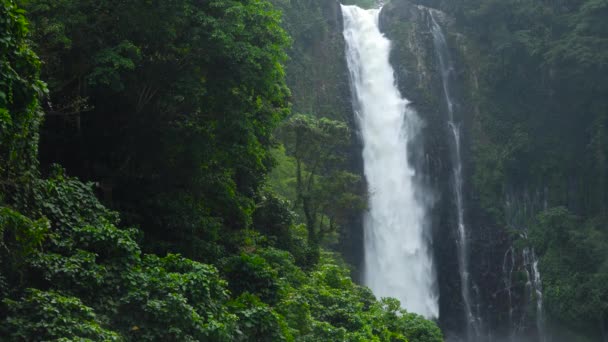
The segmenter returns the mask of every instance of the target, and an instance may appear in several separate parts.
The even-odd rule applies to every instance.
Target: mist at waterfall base
[[[364,226],[364,246],[365,250],[364,283],[371,288],[377,297],[394,297],[400,300],[405,309],[429,318],[438,318],[439,311],[435,272],[430,250],[428,210],[429,196],[417,181],[416,172],[408,159],[408,148],[420,129],[421,122],[416,113],[408,107],[408,101],[402,97],[396,85],[393,70],[389,62],[390,43],[379,30],[379,9],[364,10],[355,6],[342,6],[347,59],[355,101],[354,105],[363,143],[364,171],[369,190],[369,201]]]

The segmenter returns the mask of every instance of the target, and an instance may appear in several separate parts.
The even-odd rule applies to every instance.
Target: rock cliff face
[[[393,43],[392,63],[402,92],[426,122],[425,132],[420,141],[426,150],[426,156],[412,156],[427,173],[438,195],[433,235],[441,294],[441,324],[446,331],[464,331],[463,327],[475,325],[482,341],[608,340],[608,315],[595,298],[606,298],[607,288],[604,281],[591,284],[592,279],[605,275],[605,248],[607,182],[606,117],[606,64],[601,62],[608,50],[599,44],[606,35],[605,27],[586,31],[584,37],[573,34],[578,28],[589,27],[605,18],[605,8],[593,14],[586,13],[592,2],[583,1],[569,7],[560,3],[505,1],[393,0],[384,6],[381,17],[383,30]],[[463,302],[454,255],[462,244],[454,244],[454,201],[449,193],[451,188],[449,170],[453,168],[453,147],[446,138],[444,91],[441,86],[443,68],[434,53],[434,37],[430,12],[443,30],[451,59],[450,85],[455,121],[460,123],[465,218],[468,234],[468,269],[473,325],[462,319]],[[595,262],[584,261],[589,252],[598,255]],[[558,217],[553,223],[543,222],[546,215]],[[568,222],[570,213],[577,217],[577,223]],[[443,8],[447,15],[427,8]],[[598,310],[587,316],[587,310]],[[598,54],[588,58],[590,52]]]
[[[457,248],[456,205],[453,194],[452,167],[450,160],[450,147],[447,122],[446,105],[444,101],[440,67],[434,51],[433,39],[430,29],[430,20],[428,8],[406,1],[392,1],[384,7],[381,13],[381,28],[393,44],[391,59],[400,91],[425,122],[419,141],[423,146],[424,156],[411,156],[415,161],[418,171],[428,177],[427,181],[435,193],[436,201],[432,212],[433,228],[432,235],[434,255],[440,293],[440,322],[444,329],[457,331],[465,326],[465,317],[461,295]]]
[[[290,1],[274,0],[275,5],[283,11],[284,28],[288,31],[293,40],[292,47],[288,52],[289,58],[286,65],[287,81],[292,93],[291,100],[294,112],[347,121],[352,120],[352,112],[350,90],[347,65],[344,56],[344,43],[342,31],[342,17],[339,2],[318,0],[306,1]]]
[[[521,322],[517,328],[520,340],[524,338],[534,321],[526,322],[525,317],[526,306],[530,304],[524,298],[526,289],[517,280],[505,279],[503,269],[505,254],[512,246],[505,225],[497,223],[494,217],[485,215],[478,202],[478,192],[471,180],[474,164],[472,151],[477,143],[483,141],[483,133],[478,120],[477,98],[479,94],[477,87],[476,51],[463,34],[459,34],[454,22],[448,15],[420,4],[405,0],[394,0],[384,6],[381,15],[381,27],[393,45],[391,60],[401,93],[411,101],[411,105],[425,121],[425,127],[418,142],[424,145],[425,156],[411,156],[416,162],[421,173],[426,175],[436,195],[433,217],[434,221],[432,235],[440,292],[440,323],[448,338],[466,335],[469,325],[469,337],[478,336],[478,340],[486,340],[491,336],[511,336],[516,322]],[[453,104],[454,121],[459,123],[463,187],[464,221],[467,230],[470,307],[473,317],[467,318],[462,292],[458,261],[458,236],[457,205],[454,194],[453,159],[454,145],[448,123],[447,105],[442,80],[442,71],[433,40],[431,11],[445,35],[452,70],[449,74],[449,90]],[[518,257],[513,268],[520,271],[523,260]]]

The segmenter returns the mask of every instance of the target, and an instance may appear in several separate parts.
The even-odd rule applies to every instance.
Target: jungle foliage
[[[53,340],[128,341],[442,341],[441,333],[434,323],[401,310],[396,299],[376,300],[369,290],[352,283],[347,266],[312,240],[289,202],[275,194],[265,180],[273,165],[274,131],[290,112],[283,67],[290,38],[280,26],[280,14],[267,1],[144,1],[20,0],[21,11],[14,0],[0,1],[0,333],[8,341]],[[332,173],[314,174],[311,159],[305,159],[309,169],[301,175],[329,183]],[[340,162],[338,150],[318,162],[327,171]],[[317,214],[338,222],[341,212],[333,206]],[[326,125],[347,133],[343,123],[310,120],[314,127]],[[313,199],[324,209],[330,203],[327,192]]]
[[[317,245],[328,235],[347,225],[349,217],[356,215],[364,209],[366,204],[362,194],[365,190],[362,185],[361,177],[349,171],[346,162],[350,154],[349,146],[351,135],[350,128],[343,122],[325,118],[317,119],[311,116],[301,115],[294,115],[283,123],[278,134],[285,147],[287,154],[293,156],[295,162],[296,190],[294,201],[302,211],[308,231],[308,241]]]

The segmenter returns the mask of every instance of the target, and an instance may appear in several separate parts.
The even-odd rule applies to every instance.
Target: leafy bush
[[[228,303],[231,310],[238,316],[238,324],[236,341],[242,341],[261,342],[266,341],[270,342],[279,341],[294,341],[293,337],[288,329],[284,318],[254,295],[245,293]]]
[[[46,86],[39,78],[40,67],[41,63],[28,44],[28,24],[22,12],[16,5],[13,0],[0,0],[0,201],[5,194],[5,191],[14,186],[16,182],[21,182],[23,177],[29,174],[36,174],[39,128],[42,116],[39,106],[39,97],[46,92]]]
[[[233,336],[235,327],[235,317],[227,311],[225,304],[228,298],[228,293],[225,288],[225,282],[220,279],[217,271],[211,266],[202,264],[174,255],[169,255],[163,258],[149,255],[142,260],[141,266],[124,275],[126,294],[118,300],[117,314],[111,320],[129,340],[142,341],[231,341]]]
[[[13,292],[19,291],[23,287],[27,285],[28,277],[28,263],[39,254],[38,252],[49,231],[49,223],[47,219],[32,220],[11,209],[0,206],[0,298],[5,298]]]
[[[276,309],[287,319],[290,328],[296,331],[295,335],[306,341],[336,340],[357,341],[406,341],[443,342],[442,334],[435,324],[418,315],[408,313],[401,309],[398,301],[386,299],[378,302],[369,289],[354,284],[350,278],[348,269],[337,264],[332,254],[324,253],[318,266],[309,273],[305,283],[286,292]]]
[[[8,316],[1,329],[5,337],[12,341],[46,341],[51,340],[66,341],[75,340],[98,341],[122,341],[121,337],[115,332],[102,328],[99,324],[93,309],[84,305],[78,298],[64,296],[56,292],[52,292],[29,289],[23,299],[17,301],[5,299],[4,303],[8,308]]]
[[[229,258],[226,262],[223,271],[228,281],[231,292],[236,295],[239,295],[246,292],[257,295],[266,303],[273,304],[278,301],[279,292],[278,276],[277,272],[270,266],[264,258],[258,255],[254,254],[241,253],[241,254]]]

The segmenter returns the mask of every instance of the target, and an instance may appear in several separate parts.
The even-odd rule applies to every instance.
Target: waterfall
[[[533,286],[535,291],[536,299],[536,324],[539,338],[540,342],[545,342],[547,339],[545,329],[544,316],[543,301],[542,284],[538,267],[538,259],[533,248],[532,248],[531,252],[532,260]]]
[[[389,62],[390,43],[379,30],[379,9],[364,10],[355,6],[342,6],[347,61],[351,77],[355,111],[363,143],[364,172],[369,189],[368,208],[364,225],[364,246],[365,250],[364,281],[378,297],[394,297],[400,300],[404,309],[431,318],[438,317],[438,296],[436,292],[435,275],[426,230],[429,226],[427,218],[428,206],[424,192],[416,180],[416,173],[408,158],[408,143],[412,142],[420,128],[421,123],[415,112],[408,105],[409,101],[403,98],[396,86],[393,70]]]
[[[534,248],[525,247],[522,252],[523,264],[527,279],[526,286],[528,301],[531,304],[533,299],[535,301],[536,315],[536,325],[539,342],[543,342],[547,341],[545,329],[544,318],[542,283],[538,267],[538,259],[534,250]],[[527,236],[524,232],[524,238],[527,239]]]
[[[531,312],[535,312],[535,322],[537,338],[539,342],[545,342],[551,339],[545,328],[545,322],[543,302],[542,282],[538,264],[538,258],[529,240],[527,226],[532,218],[541,211],[546,209],[548,205],[547,200],[548,189],[539,190],[531,191],[525,187],[519,190],[511,189],[506,193],[505,210],[506,222],[511,228],[519,231],[519,239],[528,245],[521,250],[521,257],[519,263],[516,267],[525,273],[526,278],[523,296],[524,300],[520,315],[519,323],[515,325],[510,321],[511,336],[516,336],[530,326],[529,317]],[[512,274],[505,274],[503,267],[503,275],[512,285]],[[512,246],[509,249],[513,255],[516,247]],[[510,300],[510,292],[508,295]]]
[[[471,309],[475,306],[472,300],[470,292],[471,284],[469,275],[468,254],[468,245],[467,228],[465,222],[463,191],[463,183],[461,149],[461,144],[460,123],[455,120],[454,115],[454,103],[450,91],[450,77],[453,70],[446,41],[441,28],[438,24],[434,15],[434,11],[429,9],[429,13],[431,24],[431,31],[433,38],[435,52],[440,65],[444,97],[447,109],[447,126],[453,143],[452,156],[452,163],[454,199],[456,203],[458,236],[457,247],[458,245],[458,261],[460,277],[461,293],[463,301],[467,324],[468,337],[473,339],[473,335],[479,337],[481,332],[479,326],[481,320],[478,313],[476,313]]]

